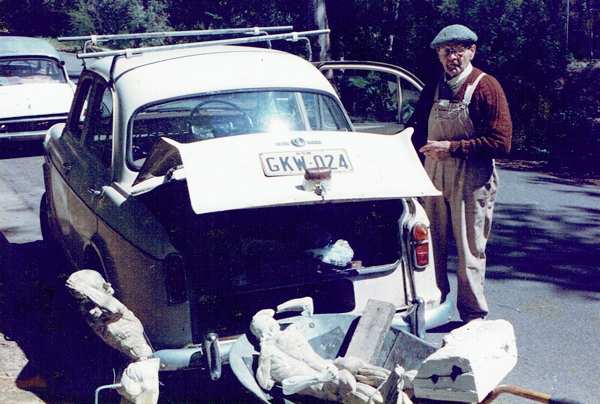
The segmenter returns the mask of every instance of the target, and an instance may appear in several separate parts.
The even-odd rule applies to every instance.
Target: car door
[[[68,228],[69,234],[63,234],[64,238],[68,244],[67,249],[76,265],[80,266],[84,264],[84,248],[89,244],[97,230],[96,206],[102,194],[103,186],[111,184],[112,130],[112,92],[105,82],[100,78],[90,74],[82,78],[80,84],[82,93],[78,97],[74,111],[79,116],[79,120],[71,121],[68,127],[69,134],[72,140],[69,145],[69,158],[63,162],[62,167],[66,170],[64,174],[67,179],[68,187],[66,191],[67,199]]]
[[[394,134],[403,130],[413,112],[424,83],[413,74],[402,68],[384,63],[340,61],[341,62],[322,62],[316,65],[319,69],[330,81],[336,90],[357,131],[385,134]]]

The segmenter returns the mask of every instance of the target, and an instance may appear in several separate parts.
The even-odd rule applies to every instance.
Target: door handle
[[[71,164],[67,162],[66,162],[62,164],[62,166],[65,172],[65,174],[69,174],[72,168]]]

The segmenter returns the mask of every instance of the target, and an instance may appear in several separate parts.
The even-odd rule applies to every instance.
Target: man
[[[425,168],[435,186],[442,192],[442,196],[425,198],[425,208],[432,223],[432,235],[438,284],[444,299],[450,290],[447,274],[448,238],[453,234],[457,249],[458,260],[457,277],[457,308],[464,323],[488,315],[488,307],[484,294],[484,283],[486,263],[485,247],[490,231],[494,204],[498,186],[498,179],[493,159],[509,154],[512,134],[512,124],[505,94],[497,80],[472,66],[471,62],[475,56],[477,36],[473,31],[462,25],[451,25],[442,29],[431,43],[431,48],[435,49],[445,72],[433,82],[426,86],[421,94],[413,119],[415,130],[412,143],[425,157]]]

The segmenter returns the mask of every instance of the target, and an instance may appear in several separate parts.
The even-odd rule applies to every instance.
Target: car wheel
[[[52,216],[48,192],[43,193],[40,203],[40,227],[43,241],[44,249],[51,265],[55,266],[60,278],[65,275],[67,276],[72,272],[65,254],[58,240],[53,235],[51,228],[51,218]]]
[[[41,198],[40,205],[40,225],[42,236],[43,242],[47,243],[51,242],[52,238],[50,227],[49,205],[47,192],[44,192]]]

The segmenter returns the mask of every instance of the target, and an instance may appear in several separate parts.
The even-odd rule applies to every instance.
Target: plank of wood
[[[380,355],[379,363],[376,364],[389,370],[393,370],[397,364],[407,370],[418,369],[423,361],[432,354],[437,351],[437,347],[403,330],[396,330],[390,331],[391,335],[388,335],[386,342],[388,346],[384,345],[383,352],[387,354],[383,357]]]
[[[378,359],[380,351],[390,327],[395,311],[395,306],[391,303],[373,300],[369,300],[361,317],[347,349],[345,356],[359,358],[370,364],[375,364]]]

